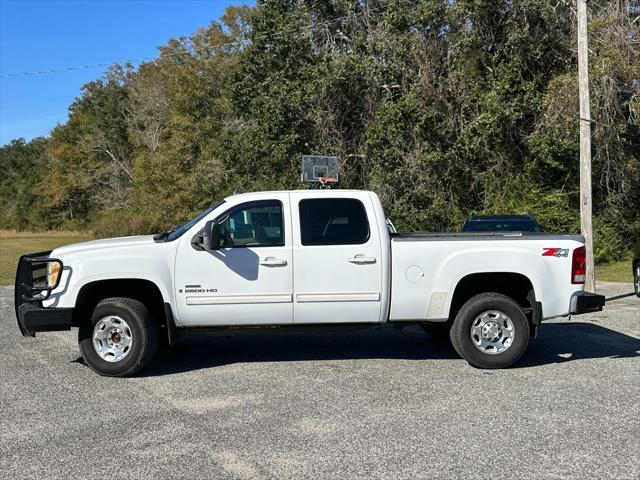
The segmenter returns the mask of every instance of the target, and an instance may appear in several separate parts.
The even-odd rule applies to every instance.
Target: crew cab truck
[[[15,291],[16,315],[23,335],[78,327],[79,346],[87,365],[100,374],[111,376],[130,376],[150,363],[160,342],[172,344],[180,334],[196,331],[210,334],[252,332],[256,329],[285,330],[347,328],[377,326],[389,321],[400,326],[419,324],[432,333],[448,335],[457,353],[477,368],[504,368],[519,360],[543,319],[602,310],[605,297],[584,292],[585,254],[582,236],[523,232],[432,234],[416,233],[398,234],[390,230],[379,198],[374,192],[335,189],[247,193],[229,196],[181,226],[163,234],[89,241],[21,257],[17,271]]]

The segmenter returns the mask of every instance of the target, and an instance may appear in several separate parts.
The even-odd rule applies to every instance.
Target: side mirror
[[[220,224],[213,220],[209,220],[211,221],[207,221],[204,227],[202,237],[202,247],[207,250],[218,250],[220,247]]]

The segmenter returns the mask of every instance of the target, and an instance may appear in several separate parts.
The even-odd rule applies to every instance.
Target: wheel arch
[[[165,304],[166,300],[157,284],[150,280],[139,278],[99,279],[85,284],[78,290],[74,311],[74,326],[78,326],[83,322],[89,320],[96,305],[105,298],[118,297],[125,297],[132,298],[144,303],[161,326],[166,326]]]
[[[542,318],[541,303],[536,296],[536,290],[533,283],[528,276],[522,273],[509,271],[501,271],[499,272],[481,272],[468,274],[460,279],[454,288],[449,309],[449,321],[453,320],[464,303],[474,296],[483,293],[493,292],[502,294],[512,299],[521,306],[533,328],[532,333]]]

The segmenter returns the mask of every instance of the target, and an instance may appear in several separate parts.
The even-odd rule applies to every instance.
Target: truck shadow
[[[514,365],[515,368],[567,362],[584,359],[609,358],[625,358],[640,357],[640,339],[619,332],[593,323],[577,322],[559,323],[543,324],[539,332],[538,338],[530,342],[529,348],[518,363]]]
[[[158,376],[175,374],[237,363],[375,359],[420,360],[451,360],[459,358],[449,343],[429,336],[416,326],[397,331],[390,326],[375,330],[344,332],[247,334],[231,337],[190,336],[181,338],[176,345],[161,352],[154,363],[143,372],[141,376]],[[554,323],[542,325],[538,339],[531,341],[526,354],[511,368],[521,368],[563,363],[584,359],[607,358],[631,358],[640,356],[640,340],[622,333],[591,323]]]

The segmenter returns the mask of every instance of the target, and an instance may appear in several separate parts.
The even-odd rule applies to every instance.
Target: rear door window
[[[339,198],[329,198],[325,199],[307,199],[299,201],[299,208],[301,227],[301,242],[303,246],[322,245],[337,245],[364,244],[369,240],[370,231],[365,208],[361,201],[355,199]]]

